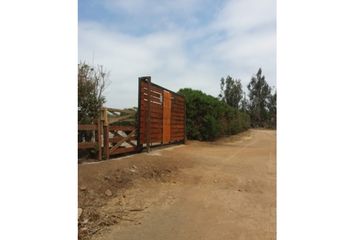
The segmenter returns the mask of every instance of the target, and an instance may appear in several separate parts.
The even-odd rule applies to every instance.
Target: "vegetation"
[[[240,104],[243,97],[243,93],[242,87],[241,80],[233,79],[232,77],[228,76],[227,75],[226,80],[223,78],[221,78],[220,83],[221,81],[220,86],[221,92],[219,95],[219,99],[220,99],[232,107],[236,108],[234,109],[238,109],[241,107]]]
[[[104,71],[102,66],[93,67],[85,63],[79,63],[78,66],[78,124],[90,124],[95,123],[100,113],[101,108],[105,102],[105,97],[103,96],[103,92],[107,84],[108,73]],[[91,141],[93,134],[91,131],[79,131],[78,136],[79,143],[85,139],[85,141]],[[79,152],[79,158],[88,154],[93,155],[97,154],[95,149],[86,150],[82,148]]]
[[[88,124],[92,123],[96,120],[99,115],[100,109],[105,102],[105,97],[103,96],[103,92],[107,84],[108,73],[104,71],[102,66],[93,67],[85,63],[79,63],[78,66],[78,120],[79,124]]]
[[[235,134],[249,128],[250,124],[249,116],[245,113],[241,112],[216,98],[206,94],[199,90],[195,90],[188,88],[180,89],[178,93],[184,96],[186,101],[187,137],[188,139],[207,140],[213,140],[221,136],[226,135]]]
[[[267,82],[265,80],[265,75],[262,76],[262,71],[263,70],[259,69],[256,75],[252,77],[250,82],[247,87],[249,91],[249,98],[248,111],[250,115],[251,119],[251,123],[252,127],[270,127],[275,128],[276,126],[276,93],[272,94],[271,89]]]
[[[257,127],[276,128],[276,92],[272,95],[272,90],[266,81],[261,69],[259,69],[256,75],[252,77],[250,82],[247,86],[248,92],[248,98],[242,87],[241,80],[232,78],[231,75],[220,79],[220,86],[221,92],[217,98],[206,94],[199,90],[195,90],[187,88],[179,89],[179,94],[183,95],[186,101],[187,139],[206,140],[213,140],[221,136],[235,134],[244,131],[251,127]]]

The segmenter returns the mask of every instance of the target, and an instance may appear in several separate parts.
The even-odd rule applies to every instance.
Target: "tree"
[[[96,68],[85,63],[79,63],[78,66],[78,122],[81,124],[88,124],[92,123],[96,120],[100,113],[100,109],[105,102],[105,98],[103,95],[103,93],[107,84],[109,73],[104,71],[102,66],[98,65]]]
[[[257,74],[251,78],[251,82],[249,83],[247,87],[249,91],[249,110],[253,127],[265,127],[268,119],[269,119],[269,113],[268,111],[269,101],[271,94],[271,89],[268,84],[265,80],[265,75],[262,76],[262,71],[260,67]]]
[[[233,79],[232,77],[228,76],[227,75],[226,80],[222,77],[220,81],[220,86],[221,92],[219,95],[219,99],[220,99],[229,105],[233,107],[238,110],[240,107],[240,102],[243,96],[243,93],[241,81],[237,79]]]
[[[275,90],[275,93],[270,95],[269,98],[268,102],[269,120],[269,127],[274,128],[276,128],[276,114],[277,110],[276,103],[277,94]]]
[[[243,92],[243,96],[240,104],[241,106],[240,105],[240,109],[242,112],[246,112],[247,114],[248,110],[249,103],[245,92]]]

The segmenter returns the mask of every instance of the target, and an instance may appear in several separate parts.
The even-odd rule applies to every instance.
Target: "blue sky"
[[[119,108],[137,106],[137,80],[139,76],[151,75],[153,82],[175,91],[181,88],[188,87],[201,90],[216,97],[220,91],[219,86],[220,78],[229,75],[235,78],[241,79],[244,89],[252,76],[261,67],[270,86],[276,86],[276,0],[178,0],[174,1],[160,0],[79,0],[79,33],[78,37],[79,61],[103,65],[110,73],[110,84],[105,92],[107,99],[107,106]]]

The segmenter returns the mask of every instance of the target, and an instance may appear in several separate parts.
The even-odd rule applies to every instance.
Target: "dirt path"
[[[130,240],[151,239],[248,239],[275,239],[275,209],[276,179],[275,150],[276,132],[268,130],[251,130],[240,135],[223,139],[213,143],[190,142],[186,145],[136,155],[124,159],[93,164],[84,164],[79,166],[79,205],[83,210],[79,227],[82,239]],[[108,188],[112,195],[107,193]]]

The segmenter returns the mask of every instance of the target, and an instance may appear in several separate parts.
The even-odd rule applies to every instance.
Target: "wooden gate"
[[[139,148],[146,146],[149,152],[150,146],[180,142],[185,142],[186,138],[185,127],[186,123],[185,106],[185,101],[184,97],[174,92],[157,85],[151,82],[151,77],[139,77],[139,83],[138,128],[139,135],[138,142]]]
[[[132,152],[136,152],[138,150],[137,145],[136,116],[136,110],[132,109],[123,109],[125,110],[110,108],[102,108],[101,113],[101,120],[103,124],[104,148],[104,153],[107,160],[110,156],[124,153]]]
[[[145,146],[149,151],[151,146],[181,142],[185,142],[186,138],[185,127],[186,126],[185,101],[184,97],[174,92],[157,85],[151,82],[151,77],[139,77],[138,104],[138,108],[126,109],[102,108],[101,115],[96,124],[82,124],[78,126],[79,135],[78,149],[97,149],[98,159],[101,160],[103,154],[106,160],[114,155],[141,151]],[[89,132],[90,134],[83,135],[83,132]]]

